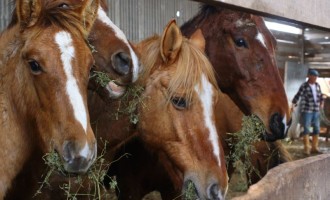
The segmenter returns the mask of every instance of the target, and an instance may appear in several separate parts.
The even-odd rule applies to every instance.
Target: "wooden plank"
[[[243,9],[247,9],[253,12],[255,12],[264,16],[276,17],[280,19],[285,19],[297,23],[304,25],[313,26],[323,29],[330,29],[330,0],[192,0],[196,1],[213,4],[219,4],[225,6],[234,7]]]

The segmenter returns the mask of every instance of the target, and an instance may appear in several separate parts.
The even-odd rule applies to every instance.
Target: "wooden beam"
[[[193,0],[196,1],[212,4],[219,4],[223,6],[235,7],[239,9],[248,10],[267,17],[274,17],[280,19],[289,21],[300,24],[306,26],[316,27],[322,29],[330,29],[330,0]]]

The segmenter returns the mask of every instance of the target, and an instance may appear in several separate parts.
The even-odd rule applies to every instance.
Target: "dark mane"
[[[180,28],[184,35],[191,35],[191,33],[195,31],[197,27],[198,27],[205,22],[205,21],[209,16],[214,14],[218,12],[220,12],[221,9],[207,4],[202,4],[201,2],[199,12],[192,18],[188,21],[183,24]]]

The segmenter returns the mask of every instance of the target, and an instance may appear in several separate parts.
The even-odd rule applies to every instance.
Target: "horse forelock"
[[[84,26],[83,22],[79,13],[74,10],[79,8],[79,6],[75,6],[75,8],[71,9],[64,9],[59,7],[58,3],[54,2],[48,2],[45,7],[45,8],[42,13],[36,26],[38,26],[41,28],[51,26],[57,26],[60,28],[69,32],[75,37],[77,37],[81,35],[87,38],[88,33]]]
[[[186,39],[184,39],[181,48],[180,52],[174,64],[170,64],[176,67],[172,70],[168,90],[169,98],[175,96],[175,91],[180,90],[180,93],[184,94],[184,98],[191,100],[193,96],[195,86],[196,87],[201,88],[203,84],[201,82],[203,74],[209,82],[217,89],[218,88],[213,68],[211,64],[208,60],[204,53],[192,44]],[[143,71],[140,77],[140,80],[143,84],[149,76],[156,70],[160,68],[165,69],[170,66],[163,62],[160,53],[160,37],[156,35],[141,42],[139,48],[143,48],[143,54],[141,54],[141,58],[143,65]]]
[[[192,34],[196,29],[201,27],[202,26],[208,26],[206,25],[210,23],[213,24],[214,22],[214,21],[210,22],[208,19],[210,15],[214,15],[216,13],[221,12],[216,7],[205,4],[201,4],[200,7],[200,11],[192,18],[186,22],[181,26],[181,30],[184,35],[192,35]],[[219,20],[214,20],[217,21],[219,22]]]
[[[203,52],[193,45],[186,39],[182,44],[180,53],[179,53],[176,65],[177,65],[169,84],[169,93],[171,98],[174,94],[180,87],[184,89],[183,93],[188,100],[191,100],[194,92],[195,87],[201,88],[203,84],[202,82],[202,78],[204,75],[209,82],[210,82],[213,87],[218,88],[213,68],[211,64]]]
[[[43,2],[43,8],[41,12],[37,22],[33,27],[36,29],[41,29],[41,30],[50,26],[56,26],[71,33],[76,37],[83,35],[86,39],[88,33],[80,16],[76,9],[80,9],[78,8],[82,5],[76,5],[69,9],[65,9],[60,7],[58,4],[62,2],[51,1]],[[16,6],[12,14],[11,20],[7,28],[8,29],[12,28],[13,26],[17,25],[18,21]]]

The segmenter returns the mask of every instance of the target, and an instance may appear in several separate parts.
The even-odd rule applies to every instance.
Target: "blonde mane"
[[[202,75],[206,75],[205,76],[215,88],[219,89],[218,88],[213,68],[211,64],[203,52],[190,42],[188,39],[184,38],[181,48],[175,63],[176,66],[173,72],[171,72],[171,78],[169,83],[168,92],[170,98],[174,96],[177,89],[184,89],[184,91],[179,90],[183,92],[184,96],[182,96],[188,100],[191,100],[193,95],[194,89],[196,86],[201,88],[201,81]],[[163,61],[160,52],[160,46],[161,38],[157,35],[153,36],[153,37],[146,39],[138,44],[138,48],[141,49],[141,62],[145,65],[143,66],[144,70],[140,77],[140,83],[144,84],[148,77],[156,70],[161,68],[166,69],[168,64]]]

